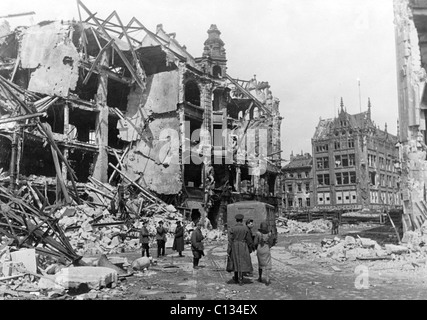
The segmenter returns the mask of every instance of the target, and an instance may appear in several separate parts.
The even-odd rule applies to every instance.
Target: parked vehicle
[[[275,207],[269,204],[263,202],[255,201],[242,201],[227,205],[227,228],[230,228],[236,224],[235,216],[240,213],[244,215],[244,219],[243,224],[248,219],[253,219],[254,223],[253,232],[258,231],[261,222],[266,221],[268,225],[269,231],[272,231],[277,240],[276,213]]]

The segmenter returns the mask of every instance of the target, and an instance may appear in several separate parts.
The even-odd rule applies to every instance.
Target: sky
[[[115,9],[125,25],[134,16],[150,30],[155,31],[157,24],[162,24],[165,31],[169,33],[175,32],[179,43],[186,46],[189,53],[194,57],[201,57],[203,50],[203,44],[207,37],[207,31],[211,24],[216,24],[224,41],[227,57],[228,74],[234,78],[249,80],[255,75],[257,80],[269,82],[273,96],[280,100],[280,113],[283,118],[281,131],[283,158],[288,160],[290,153],[312,153],[311,140],[320,119],[334,118],[337,114],[342,96],[346,111],[352,114],[367,110],[368,97],[371,101],[373,121],[383,130],[386,122],[388,132],[396,135],[398,114],[395,37],[393,19],[393,0],[217,0],[213,1],[201,0],[83,0],[85,6],[100,17],[106,18]],[[73,0],[2,0],[0,16],[35,11],[36,15],[7,19],[12,26],[27,25],[45,20],[78,20],[77,2]]]

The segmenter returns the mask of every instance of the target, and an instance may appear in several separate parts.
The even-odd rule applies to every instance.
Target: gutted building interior
[[[426,112],[427,108],[426,79],[426,70],[427,58],[426,54],[427,20],[427,0],[394,0],[394,16],[396,47],[399,118],[399,145],[402,174],[403,204],[404,213],[403,218],[404,232],[418,230],[427,219],[427,200],[426,195],[427,167],[426,154],[427,150],[426,143]]]
[[[44,177],[43,185],[56,194],[57,201],[73,202],[79,200],[80,185],[92,179],[115,186],[120,182],[118,169],[134,183],[148,190],[164,201],[186,212],[196,209],[216,227],[222,224],[224,217],[224,206],[231,201],[254,199],[274,204],[280,211],[282,192],[280,174],[281,160],[279,100],[273,96],[268,83],[256,79],[240,80],[228,75],[225,45],[215,24],[210,26],[201,57],[195,58],[176,40],[176,34],[166,32],[160,23],[153,33],[134,17],[125,26],[115,11],[106,18],[100,18],[79,0],[78,5],[81,16],[79,21],[45,21],[29,27],[19,27],[13,30],[4,25],[0,30],[0,168],[9,178],[6,182],[11,190],[34,177]],[[145,35],[136,38],[132,36],[137,30]]]

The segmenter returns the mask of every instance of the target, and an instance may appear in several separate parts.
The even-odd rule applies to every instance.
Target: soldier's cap
[[[237,214],[236,216],[235,214],[235,219],[238,220],[243,220],[244,216],[243,214]]]
[[[162,224],[163,224],[163,221],[160,221],[157,223]]]

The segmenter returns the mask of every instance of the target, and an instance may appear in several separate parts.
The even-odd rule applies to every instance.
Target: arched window
[[[220,66],[217,65],[213,67],[212,72],[213,77],[217,78],[221,78],[222,76],[222,70]]]
[[[185,88],[185,101],[197,106],[200,106],[200,91],[197,85],[194,81],[190,81],[186,83]]]

